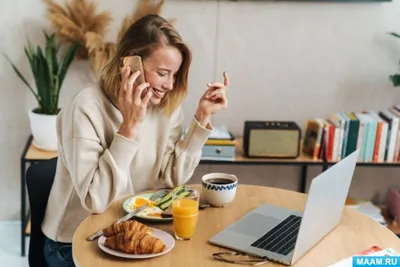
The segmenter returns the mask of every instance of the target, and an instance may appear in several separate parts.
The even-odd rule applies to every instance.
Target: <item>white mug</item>
[[[204,201],[209,204],[216,207],[222,207],[230,203],[234,200],[236,194],[238,179],[235,175],[231,174],[223,173],[211,173],[203,176],[202,179],[202,193],[204,197]]]

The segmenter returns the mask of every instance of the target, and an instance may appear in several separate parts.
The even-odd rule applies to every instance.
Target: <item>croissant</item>
[[[158,238],[154,237],[151,235],[144,232],[126,231],[118,234],[108,238],[106,238],[104,245],[109,248],[114,250],[118,250],[122,252],[133,254],[147,254],[158,253],[162,252],[165,248],[165,244]]]
[[[103,235],[106,237],[110,237],[123,232],[127,231],[140,232],[151,233],[151,229],[147,226],[137,221],[133,220],[129,221],[126,221],[118,223],[115,223],[108,227],[104,229],[103,230]]]

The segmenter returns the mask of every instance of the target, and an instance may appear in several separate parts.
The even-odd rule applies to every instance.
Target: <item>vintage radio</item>
[[[300,150],[301,130],[295,122],[291,121],[245,121],[243,140],[243,148],[244,152],[247,157],[283,158],[296,158],[299,156]]]

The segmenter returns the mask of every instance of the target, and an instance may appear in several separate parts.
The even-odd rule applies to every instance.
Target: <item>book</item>
[[[303,142],[303,147],[302,152],[310,156],[315,160],[319,158],[322,136],[324,130],[324,126],[321,119],[311,119],[307,120],[306,130]]]
[[[379,116],[388,123],[388,134],[386,140],[386,142],[385,161],[389,162],[393,162],[394,160],[395,149],[397,137],[399,126],[399,118],[392,113],[387,109],[385,110],[379,111]]]
[[[214,126],[214,128],[211,132],[208,139],[205,144],[206,145],[210,145],[231,146],[236,146],[236,140],[234,135],[229,131],[225,125],[221,125],[217,126]],[[187,134],[188,128],[189,127],[185,127],[182,133],[182,138]]]
[[[346,113],[348,120],[349,125],[348,129],[347,142],[346,151],[344,155],[344,156],[348,156],[349,155],[357,149],[358,141],[359,130],[360,122],[357,117],[353,112],[349,112],[347,113]]]
[[[234,138],[234,137],[229,131],[226,126],[222,125],[218,126],[214,126],[214,128],[210,134],[209,139],[226,140],[233,140]]]

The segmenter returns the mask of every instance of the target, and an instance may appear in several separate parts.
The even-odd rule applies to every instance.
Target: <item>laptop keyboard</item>
[[[295,215],[291,215],[284,220],[260,238],[254,242],[251,246],[273,252],[284,255],[286,255],[294,249],[301,221],[301,217]]]

